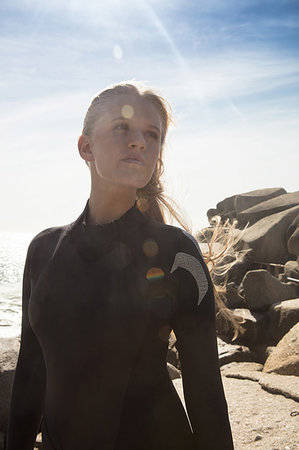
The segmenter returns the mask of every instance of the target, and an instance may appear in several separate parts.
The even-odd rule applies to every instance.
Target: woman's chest
[[[84,259],[70,248],[66,248],[55,255],[45,266],[32,286],[29,308],[29,316],[32,327],[41,341],[49,342],[49,336],[55,335],[58,341],[64,342],[78,337],[87,344],[93,341],[101,342],[103,340],[115,339],[115,335],[123,341],[138,339],[140,330],[151,324],[151,328],[160,328],[162,324],[170,322],[174,306],[175,289],[171,282],[168,267],[161,261],[155,263],[142,255],[133,251],[124,251],[124,246],[120,245],[92,260]]]

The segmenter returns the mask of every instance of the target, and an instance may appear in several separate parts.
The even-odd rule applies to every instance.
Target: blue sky
[[[299,140],[299,1],[198,0],[194,1],[164,0],[3,0],[0,4],[0,58],[1,68],[0,125],[2,138],[0,168],[0,198],[2,209],[0,229],[10,231],[37,231],[43,228],[72,221],[81,211],[89,194],[89,172],[77,152],[76,143],[81,130],[84,114],[93,95],[111,83],[134,78],[158,89],[173,106],[176,125],[170,130],[165,163],[165,182],[167,192],[181,204],[188,215],[194,230],[207,225],[206,211],[227,196],[264,187],[283,186],[288,192],[298,190]]]

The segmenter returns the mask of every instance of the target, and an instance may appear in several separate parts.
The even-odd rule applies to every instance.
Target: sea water
[[[0,232],[0,337],[11,337],[19,335],[21,330],[21,314],[22,282],[24,265],[28,246],[35,233],[23,232]]]

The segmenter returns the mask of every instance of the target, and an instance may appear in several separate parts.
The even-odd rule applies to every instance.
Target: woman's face
[[[135,189],[144,187],[149,181],[155,168],[161,147],[162,123],[158,112],[154,105],[141,97],[131,94],[125,94],[111,97],[111,99],[105,101],[104,106],[99,108],[99,116],[89,137],[84,137],[82,142],[89,147],[84,148],[89,152],[80,152],[81,156],[86,160],[90,161],[94,168],[91,173],[97,178],[97,182],[129,187]]]

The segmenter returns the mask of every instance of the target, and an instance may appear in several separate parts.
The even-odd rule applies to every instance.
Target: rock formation
[[[299,342],[299,329],[297,325],[299,318],[299,192],[288,193],[282,188],[268,188],[231,196],[218,203],[216,209],[210,209],[207,214],[212,226],[204,230],[203,236],[212,236],[213,226],[212,214],[220,216],[222,224],[227,228],[234,223],[236,227],[234,232],[239,241],[236,246],[236,252],[247,250],[228,271],[226,275],[226,294],[227,304],[233,315],[240,322],[240,331],[234,343],[248,348],[253,356],[252,361],[264,364],[266,359],[265,371],[288,375],[299,375],[299,351],[292,353],[292,364],[288,364],[280,355],[290,353],[290,345],[284,342],[290,332],[293,344]],[[230,344],[233,334],[230,324],[217,312],[217,328],[219,336]],[[214,282],[219,282],[219,277],[214,277]]]

